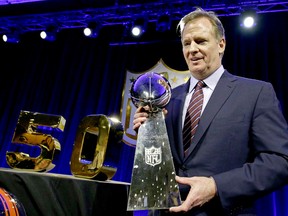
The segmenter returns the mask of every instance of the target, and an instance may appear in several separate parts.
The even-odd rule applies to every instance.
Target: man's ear
[[[222,55],[223,55],[226,47],[226,40],[223,38],[222,38],[219,43],[219,54]]]

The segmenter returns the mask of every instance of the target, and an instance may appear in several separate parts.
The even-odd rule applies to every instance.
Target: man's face
[[[221,66],[221,53],[224,53],[226,43],[224,38],[220,39],[222,40],[217,39],[212,25],[207,18],[200,18],[189,22],[186,25],[182,34],[182,46],[183,54],[189,69],[191,73],[195,78],[200,80],[204,79],[213,73],[217,69]]]

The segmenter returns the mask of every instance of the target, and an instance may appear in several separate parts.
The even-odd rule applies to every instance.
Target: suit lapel
[[[171,110],[172,114],[172,121],[174,134],[174,139],[176,139],[174,145],[172,145],[172,148],[176,148],[171,152],[177,152],[177,156],[174,158],[177,160],[183,162],[184,150],[183,151],[182,128],[182,121],[183,109],[186,96],[187,93],[189,89],[190,81],[186,81],[188,82],[182,86],[181,87],[178,92],[173,99],[173,106]]]
[[[193,151],[198,144],[200,140],[209,126],[211,122],[214,118],[225,102],[228,99],[232,92],[235,86],[235,82],[232,82],[237,79],[232,75],[226,71],[225,71],[221,77],[212,94],[211,97],[208,102],[202,115],[195,135],[192,142],[191,146],[189,150],[189,155]]]

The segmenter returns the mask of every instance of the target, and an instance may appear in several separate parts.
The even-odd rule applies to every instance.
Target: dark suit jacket
[[[288,181],[288,132],[287,123],[282,113],[279,102],[271,84],[266,82],[235,76],[225,71],[219,81],[203,113],[195,136],[192,142],[189,156],[184,160],[182,141],[182,111],[186,95],[189,88],[189,82],[173,89],[171,99],[166,108],[168,112],[166,119],[167,130],[176,171],[178,176],[213,176],[217,186],[217,197],[194,212],[199,212],[191,215],[213,215],[218,216],[226,214],[231,215],[237,215],[244,212],[251,213],[250,209],[255,199],[285,185]],[[181,196],[186,197],[189,188],[180,186]]]

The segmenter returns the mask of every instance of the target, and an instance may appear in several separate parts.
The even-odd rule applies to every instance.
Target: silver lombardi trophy
[[[137,107],[142,106],[149,106],[149,118],[139,127],[136,147],[132,175],[131,184],[129,193],[127,210],[146,210],[167,209],[173,206],[177,206],[181,204],[179,189],[178,185],[175,179],[176,175],[166,128],[164,116],[162,109],[165,105],[169,103],[171,96],[171,88],[170,84],[166,78],[157,73],[149,72],[139,76],[133,83],[130,90],[132,103]]]

